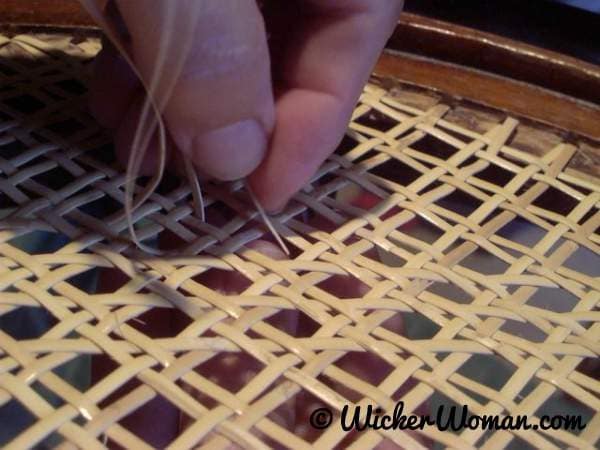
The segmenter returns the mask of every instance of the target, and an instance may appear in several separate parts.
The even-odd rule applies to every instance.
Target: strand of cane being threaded
[[[147,93],[135,131],[127,166],[125,188],[125,215],[130,236],[137,247],[150,254],[161,255],[163,252],[143,244],[138,238],[135,230],[133,216],[136,210],[149,199],[156,190],[164,174],[166,163],[167,134],[162,112],[181,72],[192,42],[194,28],[199,12],[199,2],[191,2],[192,7],[186,9],[185,14],[177,16],[177,2],[162,2],[158,5],[164,10],[160,16],[165,22],[168,30],[173,30],[175,17],[187,17],[183,23],[177,23],[178,35],[176,46],[174,40],[175,33],[167,33],[161,43],[150,80],[145,79],[129,54],[113,23],[105,17],[104,13],[94,0],[79,0],[97,22],[103,26],[109,39],[127,62],[144,87]],[[135,198],[136,183],[150,142],[156,131],[158,136],[158,169],[137,198]],[[201,220],[205,220],[203,195],[198,177],[189,156],[184,154],[185,173],[191,190],[194,209]],[[290,254],[286,246],[254,194],[247,185],[250,196],[260,216],[285,253]],[[163,76],[167,57],[169,58],[170,77]]]

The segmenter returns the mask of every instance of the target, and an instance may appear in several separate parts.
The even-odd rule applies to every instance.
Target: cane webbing
[[[241,182],[204,185],[208,222],[203,224],[195,213],[189,188],[172,177],[133,215],[138,237],[148,245],[165,247],[164,241],[177,241],[177,251],[158,257],[142,253],[131,243],[123,210],[125,176],[112,159],[110,139],[86,112],[85,91],[89,61],[100,47],[96,40],[26,34],[0,38],[0,317],[9,325],[21,311],[42,313],[28,316],[47,324],[32,332],[0,326],[0,411],[21,411],[28,418],[3,431],[9,448],[24,448],[47,442],[66,448],[149,448],[147,437],[128,427],[127,418],[157,397],[181,413],[180,433],[170,441],[173,448],[238,446],[248,448],[418,448],[436,443],[449,447],[516,448],[594,448],[600,437],[600,385],[597,365],[600,352],[600,182],[565,168],[580,144],[562,142],[559,135],[489,110],[470,116],[460,101],[396,83],[392,89],[373,84],[365,88],[339,152],[331,156],[311,181],[272,222],[292,252],[291,258],[276,261],[247,245],[256,238],[271,239]],[[434,413],[437,405],[466,405],[478,415],[527,415],[533,424],[544,414],[578,414],[587,425],[584,430],[449,430],[344,432],[335,422],[323,432],[309,427],[309,412],[325,405],[338,412],[346,405],[377,405],[390,413],[399,399],[404,401],[404,412]],[[147,312],[156,310],[174,322],[167,332],[154,330]],[[241,289],[220,289],[211,279],[236,272]],[[61,369],[75,363],[82,381]],[[534,151],[522,143],[526,134],[533,133]],[[183,311],[175,321],[169,313],[174,306]],[[103,370],[93,369],[104,354]]]

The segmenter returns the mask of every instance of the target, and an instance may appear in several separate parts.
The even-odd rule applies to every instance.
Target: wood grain
[[[9,24],[17,24],[67,26],[86,26],[93,25],[93,21],[76,0],[2,0],[2,4],[0,7],[0,23]]]
[[[569,56],[477,30],[411,14],[405,13],[388,44],[388,48],[430,58],[486,71],[513,79],[530,83],[581,99],[600,104],[600,67]]]

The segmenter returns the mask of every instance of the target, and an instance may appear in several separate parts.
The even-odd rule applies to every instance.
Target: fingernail
[[[191,156],[195,164],[205,172],[220,180],[229,181],[242,178],[251,173],[261,162],[266,152],[267,142],[267,136],[262,126],[255,120],[245,120],[221,128],[209,131],[198,136],[193,140]]]
[[[268,241],[262,239],[258,239],[247,244],[247,247],[251,248],[271,258],[275,260],[283,260],[288,258],[280,249],[277,245]]]
[[[280,205],[273,208],[268,209],[267,212],[271,215],[277,215],[282,213],[287,205],[287,203],[284,203]]]

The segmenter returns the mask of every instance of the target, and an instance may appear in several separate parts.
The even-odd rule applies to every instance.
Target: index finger
[[[267,156],[250,178],[253,189],[267,210],[280,209],[290,197],[305,184],[342,139],[355,104],[383,47],[394,28],[403,5],[402,0],[376,0],[372,1],[356,0],[306,0],[301,2],[295,2],[295,9],[287,3],[280,8],[287,8],[280,17],[293,19],[294,26],[285,28],[287,43],[281,51],[281,61],[274,61],[274,81],[280,92],[276,105],[276,125]]]

